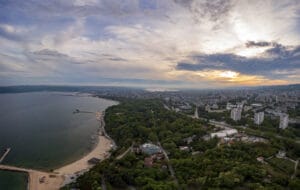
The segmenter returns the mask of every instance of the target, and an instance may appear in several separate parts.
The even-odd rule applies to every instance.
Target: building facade
[[[264,112],[257,112],[259,113],[255,113],[254,118],[254,123],[258,125],[260,125],[264,120]]]
[[[242,109],[240,108],[233,108],[231,111],[231,119],[234,119],[232,120],[237,121],[241,119],[241,117]]]
[[[282,114],[281,113],[280,118],[279,128],[284,129],[288,127],[288,125],[289,119],[288,114]]]

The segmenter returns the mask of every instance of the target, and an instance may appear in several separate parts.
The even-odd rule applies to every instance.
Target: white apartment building
[[[280,115],[280,119],[279,128],[284,129],[288,127],[289,119],[288,114],[284,114],[284,113]]]
[[[235,121],[237,121],[241,119],[242,108],[233,108],[231,111],[231,118]]]
[[[260,125],[264,120],[264,112],[257,112],[259,113],[255,113],[254,118],[254,123],[258,125]]]

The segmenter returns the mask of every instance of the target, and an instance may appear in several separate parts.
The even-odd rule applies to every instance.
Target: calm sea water
[[[35,93],[0,94],[0,153],[6,148],[10,147],[11,151],[2,164],[6,164],[30,168],[49,170],[54,169],[65,164],[76,160],[88,152],[93,146],[95,135],[99,126],[94,113],[82,113],[72,114],[75,109],[93,112],[105,110],[108,107],[116,104],[116,102],[108,100],[86,96],[72,96],[60,93],[48,92],[37,92]],[[0,189],[18,189],[18,187],[13,187],[13,184],[20,184],[25,175],[8,172],[0,172]],[[8,184],[12,186],[8,188]]]
[[[3,190],[25,190],[27,189],[27,185],[28,175],[25,173],[20,173],[5,171],[0,171],[0,189]]]

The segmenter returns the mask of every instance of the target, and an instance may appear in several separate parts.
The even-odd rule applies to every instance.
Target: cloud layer
[[[35,0],[0,1],[0,85],[25,84],[47,84],[140,85],[158,85],[182,87],[195,87],[199,88],[250,85],[280,84],[299,83],[300,79],[300,5],[297,0],[283,1],[269,0],[265,1],[247,0],[243,1],[233,0],[168,0],[164,1],[154,0],[81,0],[65,1],[55,0],[46,2]]]

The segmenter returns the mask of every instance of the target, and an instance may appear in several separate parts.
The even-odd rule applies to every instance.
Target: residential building
[[[258,125],[260,125],[264,120],[264,112],[257,112],[259,113],[255,113],[254,118],[254,123]]]
[[[233,108],[231,111],[231,118],[235,121],[237,121],[241,119],[241,117],[242,109],[240,108]]]
[[[288,114],[284,114],[284,113],[280,115],[280,119],[279,128],[284,129],[288,127],[288,125],[289,119]]]

